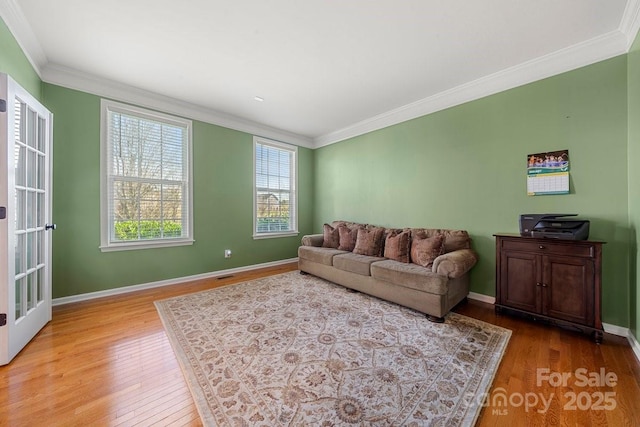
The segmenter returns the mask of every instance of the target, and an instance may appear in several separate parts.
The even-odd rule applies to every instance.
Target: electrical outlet
[[[227,258],[231,258],[232,253],[230,249],[225,249],[224,252],[224,257]]]

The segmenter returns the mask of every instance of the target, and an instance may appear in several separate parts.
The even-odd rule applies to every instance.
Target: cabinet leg
[[[494,310],[495,314],[497,314],[498,315],[502,313],[502,307],[496,305],[495,307],[494,305]]]
[[[594,339],[596,343],[597,344],[601,344],[603,339],[603,335],[602,331],[595,331],[594,334]]]

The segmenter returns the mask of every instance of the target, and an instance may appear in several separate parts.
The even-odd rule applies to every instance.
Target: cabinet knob
[[[541,245],[539,245],[539,249],[545,249],[545,246]]]
[[[538,286],[542,286],[543,285],[539,282],[537,282],[536,285],[536,286],[540,287]]]
[[[544,283],[542,283],[542,287],[546,288],[548,285]]]

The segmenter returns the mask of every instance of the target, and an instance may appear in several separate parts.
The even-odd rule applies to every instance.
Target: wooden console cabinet
[[[601,319],[601,266],[602,242],[533,238],[510,234],[496,234],[496,312],[508,309],[530,314],[535,317],[574,327],[593,334],[597,344],[602,341],[603,331]]]

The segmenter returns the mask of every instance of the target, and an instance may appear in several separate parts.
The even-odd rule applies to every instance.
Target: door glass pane
[[[37,148],[40,152],[45,153],[46,120],[42,117],[38,117],[38,131]]]
[[[17,99],[16,98],[14,105],[15,113],[14,134],[16,141],[25,142],[25,122],[24,118],[26,105]]]
[[[45,194],[43,193],[37,193],[37,214],[36,227],[44,227],[45,223],[45,207],[44,203],[45,199]]]
[[[33,309],[35,307],[36,303],[35,299],[36,295],[35,289],[36,287],[36,272],[33,272],[27,276],[27,310]]]
[[[26,172],[27,174],[27,186],[31,188],[35,188],[37,179],[37,153],[29,149],[27,153],[27,157],[28,163]]]
[[[17,320],[24,315],[22,308],[22,302],[24,299],[23,285],[25,282],[26,278],[22,277],[24,278],[18,279],[15,283],[15,319]]]
[[[37,236],[37,256],[36,265],[40,265],[44,263],[44,232],[45,231],[41,230],[36,232]]]
[[[16,191],[15,222],[16,231],[25,230],[26,226],[25,222],[26,196],[26,190],[17,189]]]
[[[37,179],[37,188],[43,190],[44,190],[45,186],[45,161],[44,163],[45,158],[44,155],[39,154],[38,156]]]
[[[36,129],[38,122],[37,117],[37,113],[34,111],[29,109],[27,119],[27,146],[35,148],[37,147],[36,139],[37,133]]]
[[[15,149],[15,179],[16,185],[21,186],[25,186],[26,182],[26,149],[23,145],[16,144]]]
[[[15,260],[15,274],[17,275],[26,272],[24,256],[24,251],[26,235],[24,234],[17,234],[16,237]]]
[[[28,232],[27,235],[26,259],[27,263],[27,269],[35,268],[35,258],[36,260],[35,253],[36,248],[35,245],[35,232]]]
[[[27,228],[28,229],[36,227],[34,222],[35,220],[36,198],[36,193],[31,191],[30,190],[27,194],[26,220]]]
[[[43,284],[44,286],[44,268],[39,268],[37,271],[37,301],[38,303],[43,301],[44,299]]]

